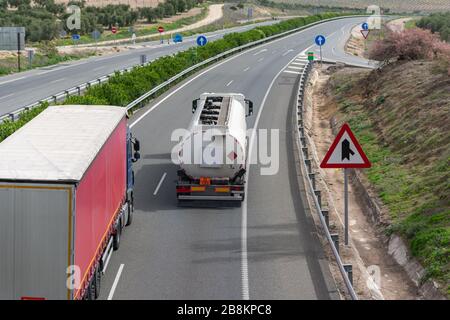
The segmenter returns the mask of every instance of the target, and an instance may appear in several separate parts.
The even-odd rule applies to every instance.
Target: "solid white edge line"
[[[112,300],[113,296],[117,286],[119,280],[124,267],[124,264],[121,264],[117,273],[114,281],[109,294],[107,300]]]
[[[246,195],[242,204],[241,231],[241,263],[242,285],[242,296],[243,300],[250,300],[249,287],[248,264],[247,237],[247,209],[248,189],[250,173],[250,167],[249,163],[252,163],[251,158],[254,141],[256,134],[257,127],[268,96],[276,80],[284,70],[291,62],[297,58],[297,56],[295,56],[283,67],[279,71],[272,80],[264,96],[259,109],[252,132],[249,145],[247,163],[247,172],[246,183],[244,189],[244,194]]]
[[[18,77],[20,78],[11,79],[6,81],[0,82],[0,85],[7,84],[5,83],[9,83],[19,80],[26,78],[24,77]]]
[[[161,178],[153,194],[154,195],[156,195],[160,188],[167,174],[165,171]]]

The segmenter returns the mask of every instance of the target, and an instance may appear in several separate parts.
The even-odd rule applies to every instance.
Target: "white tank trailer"
[[[215,200],[242,201],[245,196],[244,192],[247,154],[247,130],[246,117],[253,114],[253,103],[249,100],[245,99],[244,95],[237,93],[204,93],[197,99],[193,101],[192,107],[193,117],[186,134],[181,140],[176,149],[179,166],[176,190],[178,201],[183,203],[194,200]]]

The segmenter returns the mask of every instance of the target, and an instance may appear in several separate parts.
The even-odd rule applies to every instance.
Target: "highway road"
[[[316,34],[332,35],[336,30],[349,30],[351,26],[362,22],[363,18],[352,18],[325,23],[243,52],[197,73],[174,87],[134,115],[130,120],[134,135],[141,140],[141,160],[136,164],[135,211],[133,224],[125,229],[122,235],[120,249],[113,253],[102,282],[101,299],[338,299],[339,295],[334,284],[309,211],[305,208],[303,188],[298,182],[293,150],[292,125],[294,89],[306,59],[299,55],[311,45]],[[191,118],[191,101],[204,92],[240,92],[254,102],[254,116],[247,118],[249,128],[279,129],[279,167],[274,175],[261,175],[260,169],[266,165],[256,164],[249,167],[246,199],[239,208],[181,208],[177,206],[175,194],[176,167],[170,160],[172,147],[176,144],[169,139],[174,129],[187,127]],[[332,45],[344,40],[344,37],[331,37],[328,43]],[[257,142],[251,139],[250,146],[256,147]]]
[[[0,77],[0,115],[2,115],[38,101],[65,90],[95,79],[121,69],[140,64],[140,55],[145,54],[148,61],[163,56],[175,53],[196,45],[196,36],[185,37],[182,43],[161,44],[157,41],[144,42],[138,44],[141,48],[124,51],[120,53],[97,57],[93,57],[73,62],[64,63]],[[269,25],[280,22],[277,20],[271,20],[260,23],[216,31],[206,34],[209,41],[217,40],[227,33],[247,31],[257,26]]]

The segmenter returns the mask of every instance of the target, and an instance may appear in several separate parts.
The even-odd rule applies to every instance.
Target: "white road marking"
[[[54,83],[59,82],[65,80],[65,78],[59,78],[61,79],[57,79],[49,82],[50,83]]]
[[[282,56],[285,56],[289,53],[295,50],[292,49],[287,50],[285,53],[284,52]]]
[[[99,70],[104,68],[107,66],[99,66],[101,67],[94,68],[93,71]]]
[[[165,171],[161,178],[153,194],[154,195],[156,195],[158,192],[167,174]]]
[[[24,77],[20,77],[18,78],[17,78],[1,82],[0,81],[0,85],[16,81],[22,79],[26,78]]]
[[[301,74],[301,72],[292,71],[288,70],[284,70],[283,72],[295,74]]]
[[[302,65],[302,66],[306,65],[306,61],[302,62],[295,62],[295,61],[290,64],[292,65]]]
[[[14,93],[13,93],[0,97],[0,101],[2,99],[5,99],[6,98],[14,95]]]
[[[258,62],[262,62],[264,59],[264,57],[263,57],[259,59],[258,58]]]
[[[123,270],[124,264],[121,264],[117,273],[111,289],[109,294],[107,300],[112,300],[113,296],[117,286],[119,280],[122,272]]]
[[[263,49],[253,54],[255,56],[261,53],[268,51],[268,49],[264,48],[266,49]]]
[[[226,86],[228,87],[229,85],[233,83],[233,80],[229,81],[231,82],[228,82]]]
[[[249,67],[245,67],[247,68],[243,69],[243,72],[245,72],[249,70],[251,68]]]
[[[242,206],[242,230],[241,235],[242,239],[241,244],[242,248],[241,253],[242,291],[243,299],[249,300],[248,267],[247,244],[247,201],[248,197],[245,197]],[[210,71],[230,61],[259,48],[260,46],[245,51],[244,51],[210,67],[192,78],[169,93],[150,108],[130,125],[130,128],[132,128],[165,101],[189,84]],[[257,115],[257,119],[255,123],[255,129],[257,126],[260,115],[266,99],[270,90],[278,76],[283,72],[295,73],[281,69],[279,73],[273,79],[267,91]],[[314,29],[314,27],[291,34],[292,35],[287,36],[262,45],[261,46],[264,46],[278,42],[300,34],[308,30]],[[255,131],[253,131],[249,151],[249,157],[251,157],[251,149],[253,145],[254,135]],[[247,194],[248,186],[249,174],[247,171],[247,182],[245,186],[245,191]],[[292,59],[285,67],[295,60],[301,54]],[[303,55],[308,50],[315,45],[313,45],[303,51]]]
[[[242,205],[241,228],[241,263],[242,285],[242,297],[245,301],[250,299],[249,292],[248,263],[247,242],[247,209],[248,189],[250,173],[250,167],[249,163],[252,163],[251,159],[253,146],[259,121],[267,99],[268,95],[276,80],[287,66],[296,58],[294,57],[278,72],[272,80],[264,96],[256,117],[255,122],[250,139],[248,152],[247,165],[247,179],[246,183],[244,187],[244,193],[247,195],[244,199]]]
[[[305,68],[302,66],[289,66],[288,69],[300,70]]]

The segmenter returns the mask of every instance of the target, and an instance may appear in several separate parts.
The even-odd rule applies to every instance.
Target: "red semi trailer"
[[[127,125],[125,109],[121,107],[103,106],[55,106],[47,109],[0,144],[0,299],[96,299],[99,295],[101,275],[105,272],[112,250],[119,247],[122,228],[131,223],[133,210],[133,174],[131,164],[139,159],[139,142],[132,137]]]

